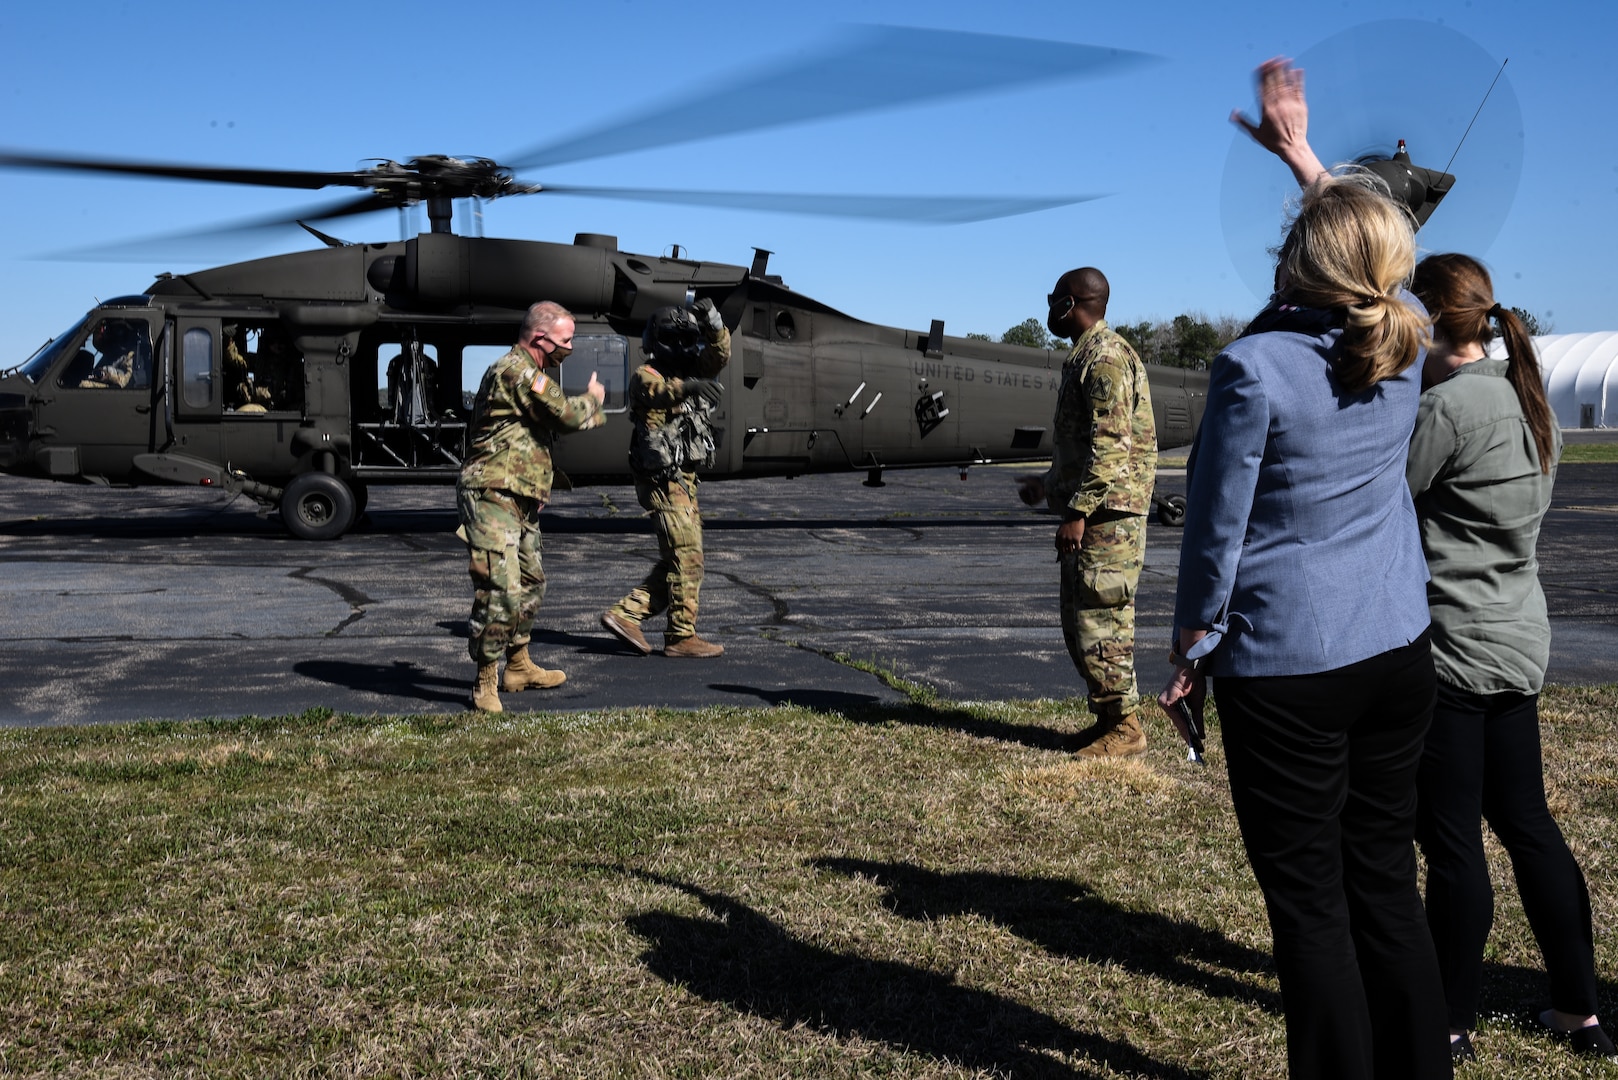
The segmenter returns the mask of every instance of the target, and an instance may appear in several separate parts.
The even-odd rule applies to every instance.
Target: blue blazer
[[[1207,674],[1244,676],[1302,675],[1335,669],[1413,642],[1427,628],[1426,567],[1404,467],[1420,396],[1421,355],[1404,373],[1357,394],[1341,388],[1330,365],[1341,330],[1319,333],[1273,331],[1236,340],[1217,357],[1211,370],[1206,410],[1188,461],[1188,497],[1176,602],[1176,626],[1213,631],[1194,652],[1207,655]]]

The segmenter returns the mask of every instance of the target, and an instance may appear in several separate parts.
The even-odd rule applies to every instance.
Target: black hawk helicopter
[[[581,232],[571,244],[458,235],[451,230],[455,201],[551,193],[929,222],[971,221],[1041,210],[1087,198],[834,196],[558,187],[517,179],[523,170],[899,103],[1033,81],[1113,73],[1151,58],[1118,50],[982,35],[874,27],[827,54],[514,156],[509,162],[430,155],[341,173],[127,161],[0,151],[0,167],[301,188],[354,187],[364,194],[285,217],[241,223],[240,232],[298,224],[325,244],[317,249],[159,277],[145,292],[106,300],[25,362],[0,376],[0,471],[73,482],[198,485],[240,493],[277,507],[291,534],[308,540],[340,537],[363,511],[370,484],[454,483],[469,442],[462,355],[471,347],[509,346],[528,305],[543,298],[561,303],[577,315],[574,351],[561,372],[565,391],[579,394],[593,371],[607,387],[608,425],[557,442],[559,485],[627,480],[628,423],[618,422],[645,321],[657,308],[711,298],[734,335],[711,480],[857,470],[878,486],[885,469],[1044,460],[1063,353],[948,335],[941,319],[925,330],[892,328],[854,318],[787,287],[757,248],[749,266],[695,260],[678,249],[655,257],[620,251],[613,236]],[[1160,447],[1188,444],[1202,415],[1207,373],[1153,365],[1149,372]],[[431,231],[397,242],[349,243],[313,226],[369,212],[422,205]],[[893,79],[891,67],[897,54],[929,67],[930,78]],[[1157,499],[1159,521],[1183,522],[1183,498]],[[802,90],[836,85],[835,97]]]

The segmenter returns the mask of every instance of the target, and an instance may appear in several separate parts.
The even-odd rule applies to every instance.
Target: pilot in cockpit
[[[98,325],[90,340],[96,355],[90,372],[77,384],[82,388],[108,387],[112,388],[145,389],[150,385],[151,351],[145,322],[141,320],[105,319]]]

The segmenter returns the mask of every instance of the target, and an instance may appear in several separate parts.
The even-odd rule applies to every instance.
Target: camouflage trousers
[[[528,644],[533,622],[543,602],[546,586],[538,521],[540,501],[496,489],[457,488],[458,513],[470,550],[469,571],[475,593],[469,624],[469,654],[480,665],[497,662],[511,648]]]
[[[1078,552],[1060,557],[1061,584],[1060,588],[1062,629],[1070,656],[1087,684],[1089,709],[1101,721],[1117,719],[1136,712],[1141,705],[1134,670],[1135,596],[1145,554],[1146,521],[1142,515],[1121,515],[1088,522]]]
[[[651,514],[659,549],[659,559],[645,579],[613,607],[613,612],[637,624],[667,610],[667,636],[678,638],[695,634],[700,590],[704,575],[701,519],[696,496],[696,479],[690,473],[665,482],[636,478],[638,503]]]

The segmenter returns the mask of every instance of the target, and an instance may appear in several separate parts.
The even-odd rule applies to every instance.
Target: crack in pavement
[[[323,634],[327,637],[339,636],[343,631],[364,617],[366,613],[366,607],[376,602],[362,591],[345,583],[315,576],[315,567],[305,567],[288,574],[289,577],[323,586],[331,590],[352,608],[351,615]]]

